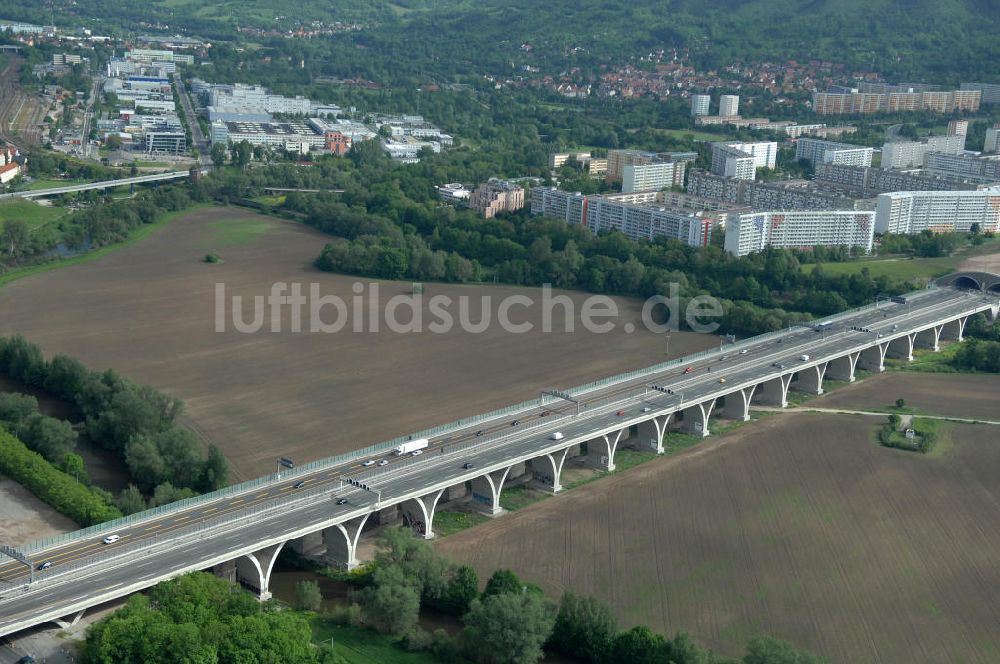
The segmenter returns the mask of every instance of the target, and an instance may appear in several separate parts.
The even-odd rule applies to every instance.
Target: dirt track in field
[[[941,374],[910,372],[892,372],[867,378],[850,387],[840,389],[809,402],[810,406],[865,410],[892,407],[898,398],[903,398],[907,407],[915,408],[919,413],[952,417],[991,420],[1000,420],[1000,375]]]
[[[984,425],[949,425],[952,438],[942,459],[878,447],[870,442],[871,421],[842,415],[784,414],[771,416],[671,458],[659,460],[579,488],[441,541],[438,548],[486,574],[506,566],[557,595],[566,589],[598,595],[613,606],[624,625],[646,623],[662,634],[686,629],[696,641],[728,655],[738,655],[752,634],[773,634],[837,662],[995,662],[1000,656],[1000,568],[994,560],[1000,541],[1000,431]]]
[[[339,334],[291,333],[287,314],[278,333],[238,334],[229,321],[226,333],[215,333],[215,283],[226,283],[228,296],[267,296],[274,281],[319,283],[322,295],[338,294],[350,305],[354,278],[318,272],[311,265],[327,238],[300,225],[232,208],[206,208],[179,218],[142,242],[89,263],[59,269],[15,282],[0,290],[0,334],[22,333],[49,354],[68,353],[92,368],[113,368],[134,381],[147,383],[187,401],[187,423],[226,452],[238,479],[272,472],[277,455],[303,462],[352,450],[466,416],[536,397],[540,389],[568,387],[668,359],[663,338],[644,331],[626,335],[623,321],[638,321],[639,301],[618,299],[622,314],[616,331],[606,334],[556,332],[540,333],[540,307],[511,309],[511,319],[535,322],[532,334],[509,334],[492,324],[484,333],[410,334],[351,332],[353,321]],[[479,321],[478,297],[541,293],[534,289],[427,284],[425,298],[440,294],[472,297],[470,320]],[[690,353],[717,344],[715,337],[674,333],[669,343],[672,354]],[[410,283],[381,283],[381,300],[411,291]],[[202,261],[207,252],[219,253],[224,263],[212,265]],[[584,294],[570,294],[579,311]],[[248,303],[245,321],[253,320]],[[404,309],[398,319],[409,320]]]

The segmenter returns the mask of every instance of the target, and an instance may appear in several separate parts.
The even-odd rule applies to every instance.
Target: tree
[[[15,258],[25,249],[29,239],[29,230],[26,222],[20,219],[9,219],[4,222],[0,236],[0,244],[5,248],[7,253],[10,257]]]
[[[661,635],[653,633],[647,626],[637,626],[615,636],[611,643],[610,664],[658,664],[664,660],[663,655],[666,645],[666,640]]]
[[[211,158],[213,163],[216,168],[220,168],[225,165],[226,157],[226,148],[224,144],[220,142],[217,142],[212,144],[211,153]]]
[[[61,468],[67,475],[74,477],[78,482],[89,484],[90,481],[86,471],[84,460],[79,454],[73,453],[65,453],[62,459]]]
[[[30,395],[18,393],[0,393],[0,419],[13,425],[12,430],[16,435],[19,430],[19,425],[28,417],[33,414],[38,412],[38,406],[37,399]]]
[[[109,134],[105,142],[105,146],[110,150],[117,150],[121,149],[122,145],[122,141],[121,137],[116,134]]]
[[[471,603],[478,595],[478,577],[474,569],[467,565],[462,565],[455,569],[446,589],[441,604],[441,608],[451,614],[461,616],[467,612]]]
[[[232,162],[241,168],[245,168],[250,162],[253,156],[253,147],[247,140],[243,140],[231,146]]]
[[[373,585],[362,590],[359,594],[359,598],[365,622],[382,632],[397,635],[405,634],[417,623],[420,601],[419,592],[415,585],[405,577],[401,569],[396,566],[378,567],[373,574]]]
[[[297,583],[295,587],[295,596],[294,605],[296,609],[308,611],[318,611],[321,607],[323,598],[320,590],[319,585],[316,581],[302,580]]]
[[[467,654],[476,661],[486,664],[531,664],[538,661],[543,655],[542,647],[551,634],[555,618],[553,607],[544,599],[532,593],[521,592],[492,595],[473,601],[465,618],[466,628],[464,634],[465,642],[470,645]]]
[[[66,454],[72,452],[76,444],[77,434],[70,423],[37,413],[28,417],[23,428],[21,435],[22,440],[31,448],[39,453],[51,462],[60,462]]]
[[[507,569],[498,569],[490,577],[483,592],[482,597],[487,597],[507,593],[511,593],[520,594],[524,592],[524,585],[518,577],[511,571]]]
[[[617,628],[617,621],[609,607],[592,596],[581,596],[567,591],[562,596],[550,643],[556,649],[568,655],[592,662],[603,662],[607,657],[611,642]]]
[[[789,643],[771,637],[759,636],[752,639],[748,644],[746,653],[742,659],[743,664],[818,664],[819,660],[810,654],[798,651]]]
[[[888,424],[891,428],[894,431],[898,430],[901,423],[901,417],[897,414],[893,413],[888,415]]]
[[[905,407],[905,399],[901,398],[897,398],[895,402],[895,404],[896,408],[901,409]]]
[[[126,488],[121,491],[114,501],[123,514],[127,515],[143,511],[147,508],[146,502],[142,494],[134,484],[129,484]]]

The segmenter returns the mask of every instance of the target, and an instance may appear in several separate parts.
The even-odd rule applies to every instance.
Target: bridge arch
[[[943,276],[935,281],[935,285],[953,287],[958,289],[971,290],[978,290],[994,292],[1000,292],[1000,275],[988,272],[966,271],[962,271]]]

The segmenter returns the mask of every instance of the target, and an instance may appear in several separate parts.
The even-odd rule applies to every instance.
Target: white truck
[[[408,441],[395,448],[395,452],[396,456],[401,456],[418,450],[422,450],[428,447],[429,443],[428,439],[424,438]]]

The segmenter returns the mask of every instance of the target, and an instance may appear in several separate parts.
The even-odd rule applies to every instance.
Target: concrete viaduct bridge
[[[239,581],[267,599],[271,570],[285,546],[345,568],[357,566],[361,535],[381,526],[404,523],[431,539],[436,511],[442,504],[459,502],[489,515],[499,514],[503,489],[522,482],[558,494],[565,464],[582,463],[604,471],[614,470],[616,451],[626,446],[654,454],[663,453],[663,438],[676,430],[707,437],[716,419],[747,420],[753,403],[785,407],[789,389],[821,394],[825,380],[854,381],[856,370],[883,371],[887,356],[910,361],[916,348],[938,349],[942,340],[961,340],[969,317],[983,312],[995,320],[1000,310],[1000,295],[988,285],[1000,283],[1000,276],[951,275],[930,288],[796,327],[560,392],[552,390],[533,400],[276,474],[16,549],[2,546],[0,558],[0,636],[47,622],[67,623],[78,619],[85,610],[190,571],[210,569]],[[419,456],[395,456],[392,449],[410,439],[427,438],[430,446]],[[114,544],[101,543],[111,533],[121,536]],[[47,570],[36,570],[44,562],[53,563]]]

